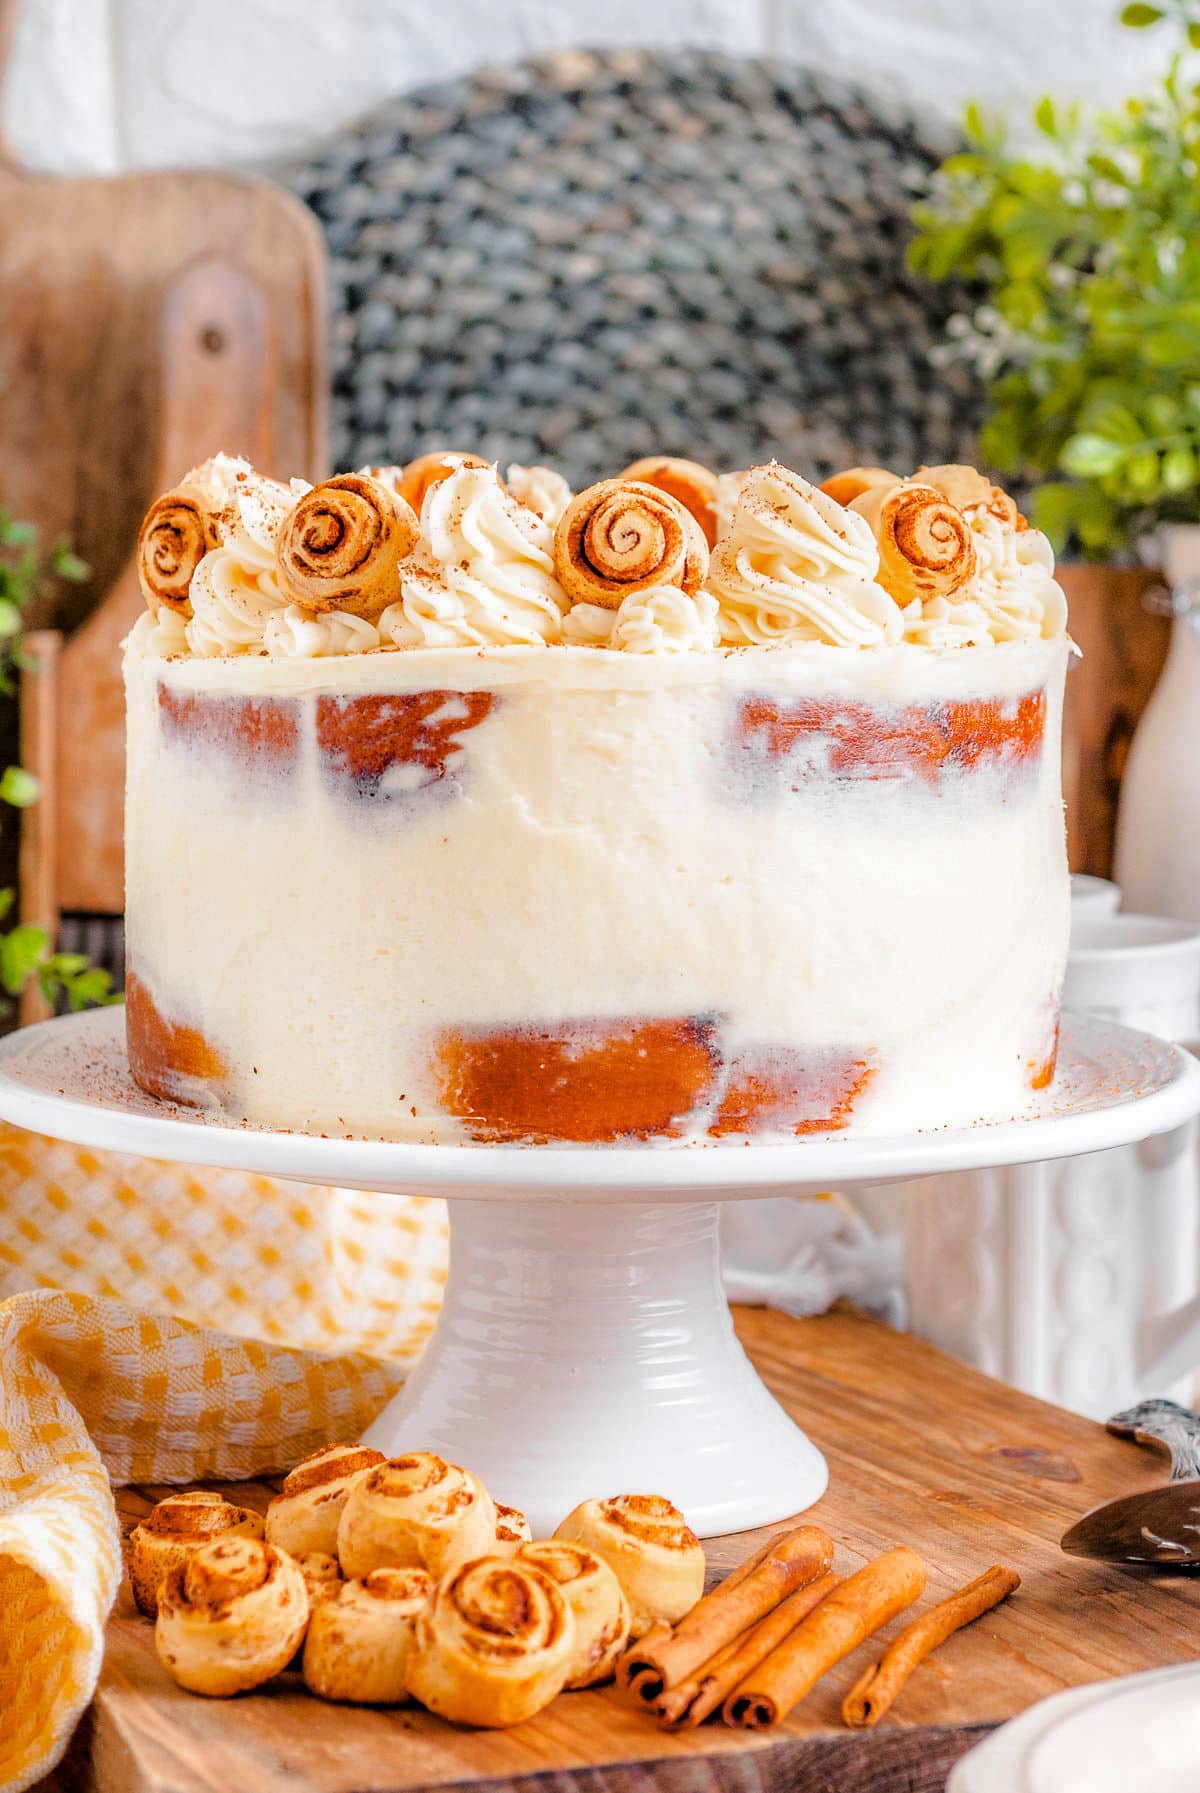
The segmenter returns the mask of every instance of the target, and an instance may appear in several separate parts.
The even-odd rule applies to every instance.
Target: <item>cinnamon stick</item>
[[[654,1626],[619,1659],[615,1672],[615,1681],[618,1691],[638,1697],[638,1685],[645,1676],[655,1677],[656,1672],[645,1660],[646,1652],[653,1652],[672,1635],[672,1627],[660,1624]],[[749,1557],[730,1571],[717,1586],[731,1590],[745,1580],[787,1534],[780,1532],[773,1536]]]
[[[914,1620],[891,1641],[879,1661],[866,1669],[842,1703],[843,1722],[854,1729],[873,1726],[890,1707],[917,1665],[956,1631],[991,1610],[1020,1586],[1020,1576],[1014,1571],[997,1564]]]
[[[728,1577],[694,1606],[665,1640],[642,1638],[625,1657],[624,1682],[642,1704],[654,1705],[660,1696],[694,1673],[716,1653],[770,1613],[788,1594],[828,1571],[833,1557],[833,1541],[817,1526],[801,1526],[774,1539],[754,1566],[740,1577]]]
[[[788,1595],[773,1611],[721,1650],[690,1677],[660,1696],[657,1707],[663,1727],[697,1726],[719,1708],[730,1693],[844,1578],[830,1571]]]
[[[781,1720],[811,1689],[822,1675],[883,1625],[915,1602],[926,1585],[926,1568],[919,1555],[902,1546],[876,1558],[839,1585],[757,1667],[751,1670],[725,1701],[721,1714],[727,1724],[748,1729],[763,1728]]]

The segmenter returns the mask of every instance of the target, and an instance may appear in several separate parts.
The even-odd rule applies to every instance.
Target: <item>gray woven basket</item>
[[[852,461],[896,466],[973,457],[982,396],[967,374],[933,369],[929,352],[963,295],[924,287],[904,267],[909,207],[949,145],[899,112],[791,66],[712,53],[572,52],[413,92],[383,107],[283,175],[322,220],[332,264],[333,452],[337,466],[404,460],[431,447],[471,448],[502,461],[549,460],[577,487],[652,450],[689,455],[725,469],[772,455],[819,475]]]

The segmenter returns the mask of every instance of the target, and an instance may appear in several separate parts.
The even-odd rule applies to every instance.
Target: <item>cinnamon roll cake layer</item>
[[[904,636],[856,647],[809,639],[665,653],[607,651],[569,640],[304,655],[165,653],[146,628],[127,647],[129,1048],[134,1076],[149,1091],[211,1106],[231,1118],[306,1131],[446,1142],[733,1144],[843,1128],[878,1134],[1010,1116],[1050,1074],[1069,913],[1058,741],[1069,640],[1059,632],[941,648]],[[729,555],[720,600],[735,618],[754,560]],[[911,614],[937,618],[936,598],[920,598]],[[880,590],[868,618],[899,602]]]

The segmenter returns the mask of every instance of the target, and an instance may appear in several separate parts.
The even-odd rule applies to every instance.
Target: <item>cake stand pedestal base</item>
[[[438,1145],[278,1133],[160,1104],[131,1083],[120,1011],[106,1008],[21,1030],[0,1042],[0,1119],[91,1147],[322,1184],[448,1198],[452,1219],[452,1269],[438,1329],[417,1372],[372,1428],[370,1441],[390,1454],[432,1448],[480,1474],[498,1499],[525,1509],[536,1533],[546,1534],[583,1498],[628,1492],[666,1495],[704,1536],[773,1523],[813,1504],[827,1485],[824,1460],[763,1387],[735,1338],[718,1271],[719,1202],[825,1190],[1096,1152],[1171,1132],[1200,1112],[1200,1062],[1178,1047],[1092,1016],[1065,1016],[1055,1083],[1009,1121],[886,1138],[819,1133],[787,1143],[703,1148]]]
[[[582,1499],[626,1492],[665,1493],[704,1537],[778,1521],[811,1505],[824,1491],[828,1475],[823,1457],[769,1394],[736,1339],[720,1278],[718,1203],[614,1204],[542,1201],[451,1202],[451,1263],[445,1301],[434,1338],[414,1375],[367,1433],[366,1441],[390,1455],[427,1448],[474,1469],[497,1498],[525,1510],[536,1536],[547,1536]]]

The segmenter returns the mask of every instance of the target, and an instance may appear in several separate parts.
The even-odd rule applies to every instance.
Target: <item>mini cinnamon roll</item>
[[[362,1579],[349,1581],[312,1611],[304,1646],[302,1667],[305,1683],[313,1693],[328,1700],[365,1704],[399,1704],[407,1701],[406,1674],[413,1648],[417,1617],[429,1603],[436,1585],[432,1576],[420,1569],[377,1569]]]
[[[650,484],[667,493],[685,506],[699,524],[710,550],[717,540],[718,511],[718,479],[715,473],[701,464],[685,458],[668,456],[650,456],[638,460],[625,468],[618,477]]]
[[[970,523],[961,510],[933,486],[906,481],[891,487],[872,487],[853,501],[849,508],[866,518],[875,533],[880,557],[877,581],[902,609],[915,599],[952,598],[975,574],[977,559]]]
[[[525,1514],[516,1508],[496,1503],[496,1540],[492,1553],[510,1555],[516,1553],[522,1544],[532,1541],[532,1532]]]
[[[694,1606],[703,1593],[706,1562],[701,1545],[677,1508],[662,1496],[622,1495],[603,1500],[587,1500],[576,1507],[558,1527],[554,1537],[579,1543],[609,1563],[630,1605],[630,1639],[636,1641],[655,1624],[674,1625]]]
[[[192,577],[203,556],[219,544],[216,517],[203,486],[185,481],[153,501],[142,522],[137,539],[135,558],[140,589],[151,613],[157,615],[161,606],[187,617],[191,614],[189,593]]]
[[[428,491],[462,466],[482,468],[491,464],[477,455],[460,451],[440,450],[427,453],[406,464],[396,485],[397,492],[409,504],[416,515],[420,517],[424,499]]]
[[[223,1534],[262,1538],[264,1527],[262,1515],[232,1503],[215,1490],[189,1490],[170,1495],[159,1503],[135,1526],[129,1538],[128,1563],[131,1586],[137,1608],[146,1618],[156,1617],[159,1586],[169,1571],[186,1561],[203,1544]]]
[[[819,489],[843,506],[849,506],[855,498],[876,487],[884,488],[901,483],[901,476],[879,467],[854,467],[835,474],[820,484]]]
[[[415,1647],[408,1666],[407,1689],[430,1710],[453,1722],[491,1728],[520,1723],[546,1706],[564,1687],[575,1656],[575,1628],[571,1609],[556,1582],[541,1569],[518,1558],[486,1556],[463,1564],[440,1581],[432,1601],[417,1618]]]
[[[314,1552],[336,1556],[339,1519],[353,1478],[359,1473],[386,1460],[382,1452],[357,1444],[329,1444],[301,1461],[284,1480],[280,1494],[268,1504],[264,1531],[268,1541],[296,1556]]]
[[[418,542],[420,532],[417,517],[406,501],[386,484],[362,474],[348,473],[322,482],[302,494],[285,517],[276,544],[277,578],[285,598],[312,612],[340,611],[373,619],[400,597],[399,564]]]
[[[263,1541],[239,1536],[226,1536],[203,1545],[184,1563],[171,1570],[160,1590],[154,1643],[160,1660],[171,1677],[190,1691],[217,1697],[235,1694],[262,1685],[285,1667],[302,1641],[309,1616],[309,1600],[301,1570],[292,1558]]]
[[[978,513],[984,513],[1013,529],[1028,528],[1027,523],[1011,496],[972,467],[960,463],[918,468],[914,479],[939,491],[969,517]]]
[[[496,1510],[490,1495],[476,1476],[432,1453],[419,1452],[385,1461],[354,1478],[339,1521],[337,1552],[345,1575],[358,1579],[381,1567],[424,1568],[438,1576],[472,1557],[492,1551],[496,1537]]]
[[[313,1551],[298,1555],[294,1558],[302,1575],[312,1611],[321,1603],[336,1596],[340,1589],[345,1585],[340,1566],[335,1556],[324,1552]]]
[[[609,1679],[628,1639],[631,1620],[626,1596],[609,1564],[585,1546],[562,1539],[524,1543],[517,1552],[517,1561],[532,1563],[557,1582],[572,1612],[575,1628],[575,1649],[566,1683],[568,1689],[588,1687]]]
[[[572,603],[592,603],[615,611],[631,593],[671,584],[693,595],[703,583],[709,566],[706,537],[691,512],[677,499],[651,485],[635,480],[611,479],[597,483],[574,498],[558,524],[554,540],[554,563],[557,579]]]

